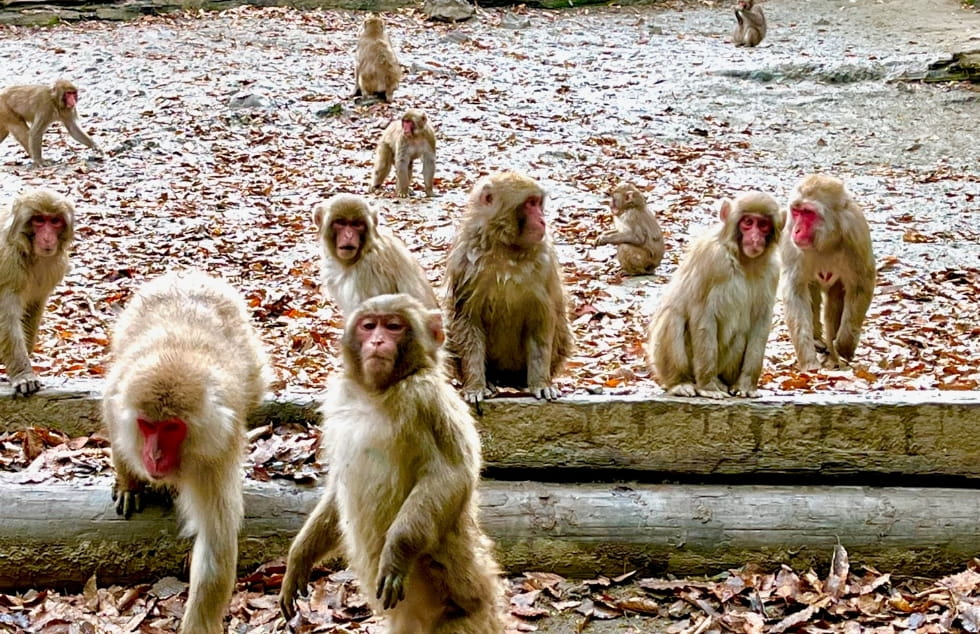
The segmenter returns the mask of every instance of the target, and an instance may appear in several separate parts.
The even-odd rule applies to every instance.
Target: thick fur
[[[558,393],[551,385],[553,376],[560,372],[573,347],[560,265],[550,235],[529,248],[518,245],[521,229],[517,211],[530,196],[544,197],[544,192],[534,180],[515,172],[504,172],[482,178],[473,186],[466,213],[448,257],[446,307],[449,317],[449,351],[458,361],[460,375],[467,400],[476,403],[499,386],[527,387],[537,397],[554,398]]]
[[[756,397],[767,339],[771,328],[773,304],[779,277],[779,266],[775,255],[784,220],[777,203],[770,195],[759,192],[750,192],[737,197],[734,202],[724,201],[731,210],[716,229],[694,241],[685,255],[665,292],[659,311],[649,327],[647,353],[662,386],[673,395],[723,398],[729,395]],[[739,219],[746,213],[765,215],[772,221],[773,231],[762,254],[755,258],[745,258],[739,247]]]
[[[74,207],[66,198],[50,190],[38,189],[18,195],[10,205],[0,210],[0,329],[0,357],[15,394],[28,395],[40,389],[40,383],[31,367],[30,356],[35,344],[39,324],[49,296],[68,271],[70,257],[69,253],[74,235]],[[36,255],[33,248],[31,218],[37,214],[59,215],[66,221],[58,250],[54,255],[43,257]]]
[[[761,7],[752,0],[739,0],[735,12],[737,23],[732,34],[732,42],[738,47],[742,46],[755,47],[764,39],[767,29],[766,20]]]
[[[141,459],[142,439],[136,421],[138,414],[155,421],[175,417],[185,420],[188,430],[182,449],[180,468],[173,477],[153,484],[170,486],[178,492],[177,503],[186,536],[196,535],[192,556],[189,594],[180,631],[189,634],[224,632],[223,619],[236,580],[237,538],[243,515],[241,468],[246,414],[259,403],[265,389],[266,357],[241,297],[229,284],[196,271],[170,273],[145,284],[134,296],[118,320],[112,340],[112,367],[108,375],[102,413],[109,430],[116,473],[117,509],[129,497],[136,496],[150,477]]]
[[[322,282],[344,315],[349,314],[365,299],[378,295],[396,293],[407,293],[420,301],[428,308],[438,308],[438,300],[421,266],[402,241],[386,228],[379,226],[377,213],[363,197],[350,194],[339,194],[314,206],[313,217],[322,254],[321,264]],[[344,260],[336,256],[335,236],[331,224],[339,218],[364,220],[366,227],[360,251],[355,259]]]
[[[40,167],[47,164],[42,157],[42,138],[44,133],[53,122],[60,121],[72,137],[86,146],[101,153],[101,150],[94,140],[78,125],[76,108],[66,106],[64,101],[65,93],[78,92],[73,84],[65,80],[58,80],[52,85],[19,85],[9,87],[0,92],[0,143],[11,133],[29,154],[35,166]]]
[[[794,223],[791,215],[780,247],[784,279],[782,294],[787,324],[797,355],[799,369],[806,371],[822,367],[837,368],[853,358],[876,283],[876,271],[869,226],[863,213],[840,179],[825,175],[813,174],[805,177],[795,188],[790,197],[790,207],[801,201],[813,201],[821,208],[824,225],[819,230],[813,248],[802,250],[792,242]],[[826,354],[821,363],[817,351]]]
[[[382,18],[376,15],[371,15],[364,19],[356,49],[355,88],[354,96],[377,96],[386,101],[390,102],[402,76],[402,70],[386,32]]]
[[[500,634],[503,630],[500,611],[503,590],[491,543],[479,527],[477,489],[481,461],[479,440],[471,414],[448,383],[438,344],[426,322],[431,312],[408,295],[386,295],[367,300],[348,320],[344,340],[344,375],[334,380],[325,397],[321,412],[324,422],[323,442],[329,454],[330,469],[323,497],[291,545],[279,603],[287,619],[295,615],[295,596],[306,586],[313,564],[340,549],[344,553],[374,611],[387,614],[391,634]],[[407,317],[414,346],[403,353],[413,366],[403,379],[380,393],[366,386],[361,373],[360,353],[353,332],[362,313],[396,313]],[[404,599],[386,612],[376,596],[377,588],[392,578],[404,582]]]
[[[652,274],[662,261],[665,250],[662,231],[654,215],[648,210],[642,194],[634,185],[626,183],[617,187],[613,192],[611,206],[614,216],[615,229],[600,236],[597,245],[613,244],[617,246],[617,256],[624,273],[628,275],[643,275]]]
[[[431,197],[433,193],[436,141],[434,131],[425,114],[418,109],[408,109],[400,119],[393,120],[386,128],[378,144],[375,155],[375,163],[372,181],[372,189],[380,188],[388,174],[393,163],[395,165],[398,197],[407,197],[410,191],[414,160],[420,158],[422,162],[422,170],[426,196]],[[406,121],[412,121],[414,132],[410,135],[405,133],[402,124]]]

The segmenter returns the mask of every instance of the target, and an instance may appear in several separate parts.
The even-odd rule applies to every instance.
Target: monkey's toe
[[[40,390],[41,384],[39,380],[34,377],[24,379],[16,380],[13,383],[14,392],[16,396],[29,396]]]
[[[697,395],[697,392],[693,384],[685,383],[674,386],[668,390],[668,394],[675,396],[688,397],[693,397]]]

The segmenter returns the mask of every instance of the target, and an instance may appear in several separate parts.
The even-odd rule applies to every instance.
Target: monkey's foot
[[[730,394],[726,391],[712,387],[710,388],[697,388],[696,391],[697,395],[702,397],[719,400],[729,398]]]
[[[694,385],[690,383],[683,383],[673,387],[668,390],[668,394],[675,396],[688,397],[693,397],[697,395],[697,392]]]
[[[39,380],[32,372],[15,378],[11,380],[12,387],[14,391],[15,396],[28,396],[35,393],[40,390],[41,384]]]
[[[758,390],[754,388],[748,388],[734,387],[729,390],[730,395],[737,397],[750,398],[757,398],[761,395]]]
[[[529,391],[533,394],[536,399],[543,399],[549,401],[555,400],[560,397],[560,392],[556,387],[549,385],[545,385],[541,386],[529,386]]]

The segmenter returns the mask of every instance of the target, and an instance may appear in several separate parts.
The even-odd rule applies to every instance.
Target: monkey
[[[103,151],[99,146],[78,124],[76,105],[78,101],[78,89],[70,82],[61,78],[52,85],[18,85],[9,87],[0,92],[0,143],[10,134],[27,150],[35,167],[42,167],[48,164],[42,157],[42,138],[44,133],[55,120],[60,121],[74,139],[102,155]]]
[[[626,275],[645,275],[652,274],[662,261],[664,254],[663,235],[660,226],[653,214],[648,210],[642,194],[635,186],[629,183],[623,183],[613,190],[610,204],[614,217],[615,230],[607,232],[599,237],[597,245],[617,244],[617,257],[623,270]]]
[[[446,309],[449,316],[449,349],[456,361],[466,400],[479,408],[481,400],[494,394],[499,386],[526,387],[538,399],[553,400],[559,396],[559,390],[552,385],[552,379],[561,369],[573,346],[560,265],[544,220],[544,191],[535,180],[513,171],[485,176],[477,181],[470,194],[466,212],[448,256],[446,279]]]
[[[350,194],[338,194],[314,207],[312,215],[322,253],[322,281],[343,315],[348,314],[363,300],[376,295],[394,293],[406,293],[415,297],[428,308],[437,308],[439,303],[423,269],[402,241],[385,228],[378,226],[378,214],[363,197]]]
[[[853,358],[876,283],[876,271],[869,226],[863,213],[840,179],[822,174],[812,174],[802,178],[790,195],[788,229],[780,248],[784,279],[782,294],[787,324],[796,353],[800,371],[812,371],[821,367],[833,369],[842,367]]]
[[[761,7],[755,4],[755,0],[737,0],[735,11],[735,15],[737,22],[732,35],[732,40],[736,47],[744,46],[755,47],[763,40],[766,34],[766,20]]]
[[[381,17],[376,15],[369,15],[363,22],[356,47],[355,86],[353,97],[374,95],[386,102],[390,102],[402,76],[402,70],[385,30],[384,23]]]
[[[113,491],[116,512],[128,519],[134,511],[141,511],[146,487],[166,487],[175,491],[177,508],[187,536],[196,536],[191,557],[189,593],[180,630],[184,634],[217,634],[223,631],[223,619],[235,585],[239,528],[244,514],[242,465],[246,414],[259,404],[266,386],[267,358],[239,293],[225,282],[195,270],[179,270],[161,276],[141,286],[118,319],[111,342],[111,366],[107,377],[102,412],[109,433],[116,476]]]
[[[367,299],[348,317],[342,338],[343,374],[328,388],[321,410],[324,441],[330,467],[322,498],[290,546],[279,599],[282,614],[288,621],[296,615],[296,595],[305,589],[313,565],[341,548],[374,610],[387,614],[391,634],[500,634],[503,630],[501,607],[503,587],[490,542],[478,523],[477,488],[481,463],[480,443],[472,415],[448,382],[440,349],[445,337],[440,314],[406,294],[386,294]]]
[[[433,182],[435,167],[435,133],[425,114],[418,109],[408,109],[399,120],[392,121],[385,129],[377,146],[372,184],[372,190],[380,189],[394,161],[396,171],[398,197],[408,197],[412,174],[412,164],[416,158],[421,158],[426,197],[431,197],[433,193]]]
[[[779,276],[779,265],[775,254],[785,219],[775,199],[768,194],[754,191],[741,194],[735,200],[723,199],[719,207],[720,226],[694,241],[680,263],[665,292],[658,312],[649,327],[646,353],[662,385],[672,396],[699,396],[720,399],[730,396],[757,398],[765,347],[771,327],[773,307]]]
[[[15,197],[10,205],[0,211],[0,360],[4,365],[15,396],[28,396],[40,390],[41,384],[30,363],[30,355],[35,345],[40,321],[49,296],[68,271],[70,262],[70,250],[74,237],[74,206],[68,199],[48,189],[35,189]]]

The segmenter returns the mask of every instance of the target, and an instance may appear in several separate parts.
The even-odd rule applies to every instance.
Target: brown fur
[[[770,195],[759,192],[748,192],[731,201],[723,200],[721,210],[722,223],[712,232],[695,240],[685,254],[664,294],[660,308],[649,329],[647,354],[662,386],[672,395],[722,398],[730,395],[757,397],[757,387],[772,319],[772,312],[779,273],[776,251],[784,220],[777,202]],[[742,253],[739,221],[745,213],[767,216],[773,225],[762,254],[750,259]]]
[[[65,80],[58,80],[52,85],[18,85],[9,87],[0,92],[0,143],[10,134],[20,143],[29,154],[35,166],[40,167],[47,164],[42,157],[42,138],[44,133],[53,122],[60,121],[72,137],[86,146],[101,153],[102,151],[93,139],[78,126],[76,107],[67,107],[65,100],[67,93],[79,93],[72,83]]]
[[[448,257],[446,307],[450,317],[449,350],[458,360],[464,393],[468,401],[475,403],[492,394],[498,385],[526,387],[538,398],[554,399],[559,395],[552,385],[552,379],[561,369],[573,346],[559,261],[549,236],[532,246],[521,246],[521,206],[532,196],[543,198],[544,192],[534,180],[515,172],[504,172],[482,178],[473,186],[466,213]]]
[[[31,367],[30,356],[35,344],[40,320],[50,294],[68,271],[70,258],[69,252],[74,236],[74,207],[66,198],[50,190],[38,189],[18,195],[9,206],[0,210],[0,308],[0,360],[4,365],[15,394],[28,395],[38,391],[41,385]],[[31,218],[37,214],[60,215],[65,221],[65,229],[61,232],[57,253],[47,257],[34,254]]]
[[[787,325],[797,354],[799,369],[807,371],[822,367],[840,368],[853,358],[867,311],[870,305],[876,282],[876,271],[869,226],[862,211],[840,180],[827,175],[811,174],[802,179],[790,196],[790,207],[804,201],[815,203],[824,222],[817,232],[813,247],[803,251],[793,243],[792,237],[795,224],[791,214],[781,247],[784,281],[782,293]],[[820,274],[834,276],[827,282],[821,281]],[[824,355],[823,361],[818,356],[818,352]]]
[[[735,10],[735,15],[737,22],[732,35],[732,42],[738,47],[742,46],[755,47],[764,39],[767,30],[766,21],[761,6],[755,4],[755,0],[738,0]]]
[[[322,254],[322,281],[343,314],[348,314],[364,300],[372,296],[391,293],[406,293],[421,301],[428,308],[438,308],[438,302],[423,269],[402,241],[385,228],[379,226],[377,213],[363,197],[350,194],[338,194],[316,205],[312,213]],[[366,226],[362,244],[356,258],[342,261],[337,255],[332,224],[337,218],[362,219]]]
[[[178,509],[186,535],[196,535],[191,562],[189,594],[180,631],[186,634],[217,634],[224,631],[223,620],[236,578],[237,537],[243,515],[242,472],[245,420],[249,411],[259,404],[265,388],[266,357],[242,299],[229,284],[196,271],[171,273],[145,284],[133,297],[116,324],[112,344],[112,364],[106,383],[102,414],[111,438],[116,476],[114,491],[118,512],[127,516],[131,509],[139,510],[141,490],[150,479],[141,459],[142,439],[135,419],[139,415],[155,420],[177,417],[185,421],[188,429],[181,451],[182,460],[177,475],[160,483],[176,489]]]
[[[377,96],[389,103],[402,77],[402,70],[385,30],[384,23],[381,17],[376,15],[369,15],[363,22],[356,49],[355,86],[354,96]]]
[[[409,109],[398,119],[391,122],[383,133],[376,150],[372,189],[380,188],[388,174],[393,163],[396,169],[397,193],[399,197],[408,197],[411,184],[413,160],[421,158],[426,196],[432,197],[435,166],[435,154],[436,144],[435,133],[425,114],[418,109]],[[413,129],[412,134],[406,133],[402,124],[406,122],[410,122]]]
[[[626,183],[617,187],[612,193],[611,207],[614,217],[615,230],[603,234],[598,240],[597,245],[613,244],[617,246],[617,256],[624,273],[628,275],[643,275],[652,274],[662,261],[665,251],[662,231],[654,215],[648,210],[642,194],[634,185]]]
[[[323,497],[291,545],[279,603],[287,620],[296,614],[295,596],[307,585],[313,564],[341,548],[374,610],[387,615],[391,634],[502,634],[503,628],[500,611],[503,588],[491,552],[492,544],[479,527],[477,489],[481,461],[479,440],[473,419],[448,382],[440,353],[441,319],[409,295],[382,295],[366,301],[348,318],[343,341],[344,374],[330,386],[321,411],[324,421],[324,444],[330,456],[330,468]],[[366,378],[355,329],[362,315],[397,314],[408,320],[408,335],[398,348],[397,383],[379,391]],[[380,597],[400,587],[405,597],[386,611]]]

